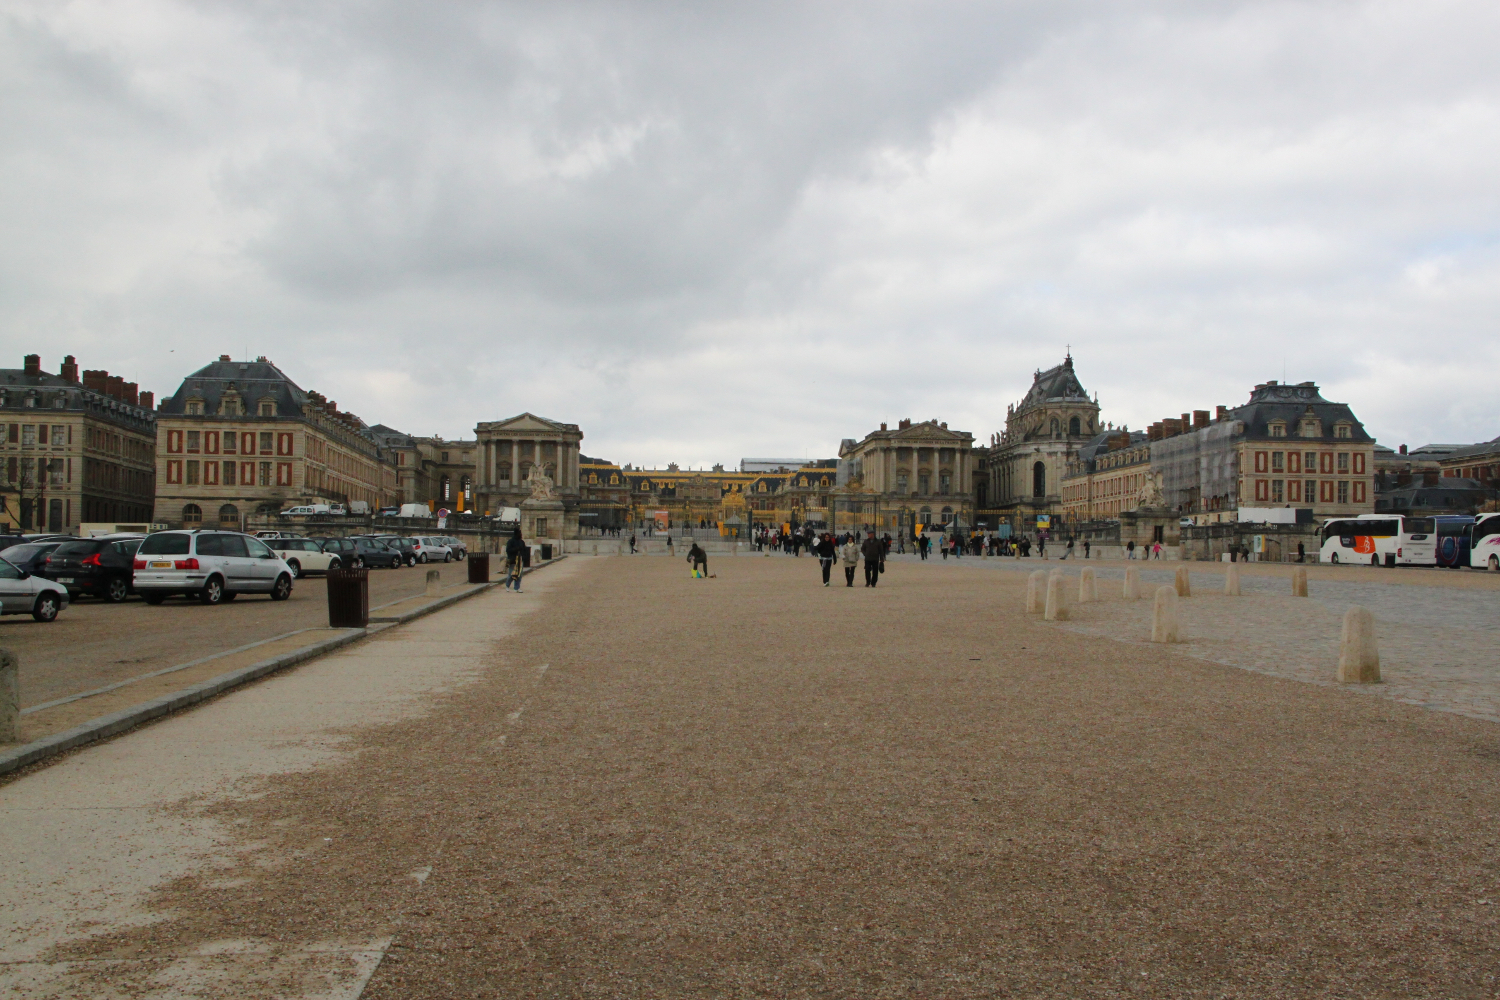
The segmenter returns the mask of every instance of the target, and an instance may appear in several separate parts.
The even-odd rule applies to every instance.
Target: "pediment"
[[[891,435],[891,440],[901,442],[916,440],[928,441],[935,439],[961,441],[965,439],[965,435],[961,432],[957,432],[930,424],[920,424],[899,429]]]
[[[537,416],[529,412],[523,412],[522,414],[506,419],[486,423],[482,425],[487,432],[558,432],[568,429],[568,425]]]

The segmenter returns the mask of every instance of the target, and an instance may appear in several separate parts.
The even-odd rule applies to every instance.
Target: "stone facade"
[[[1077,522],[1119,518],[1122,513],[1140,508],[1143,495],[1150,491],[1151,461],[1150,445],[1145,431],[1105,430],[1081,447],[1068,465],[1061,486],[1063,512],[1066,522]]]
[[[85,371],[81,380],[76,359],[66,356],[57,375],[42,372],[39,355],[27,355],[22,369],[0,369],[0,499],[0,524],[8,531],[72,533],[85,523],[146,525],[151,522],[155,493],[156,418],[152,411],[153,394],[139,392],[137,385],[102,371]]]
[[[1037,515],[1057,515],[1063,512],[1062,480],[1081,449],[1099,434],[1099,404],[1083,388],[1074,370],[1073,360],[1069,354],[1060,365],[1034,374],[1032,386],[1021,401],[1008,407],[1005,430],[993,435],[984,461],[988,475],[983,491],[984,503],[978,518],[991,528],[1008,522],[1014,531],[1027,531],[1035,526]]]
[[[315,392],[302,389],[263,356],[254,362],[235,362],[227,354],[187,377],[156,413],[156,521],[174,526],[240,526],[247,515],[276,511],[295,504],[364,501],[374,509],[398,499],[396,468],[361,420]]]
[[[523,501],[531,499],[532,491],[527,481],[533,478],[534,467],[549,479],[564,512],[562,524],[548,522],[549,538],[576,538],[578,533],[580,456],[579,447],[583,434],[577,425],[552,420],[529,413],[523,413],[511,418],[481,423],[476,426],[475,457],[475,511],[496,513],[505,508],[520,508]]]
[[[917,423],[903,418],[893,430],[885,424],[859,441],[846,440],[840,450],[840,466],[846,470],[843,486],[833,495],[836,531],[869,527],[883,533],[901,531],[909,536],[916,526],[974,525],[973,471],[976,465],[971,432],[950,430],[946,423],[933,420]]]
[[[585,459],[580,469],[582,525],[603,528],[642,528],[663,518],[672,526],[715,527],[725,523],[747,529],[753,523],[772,526],[792,523],[828,526],[832,497],[838,487],[837,460],[820,460],[796,469],[783,469],[773,472],[733,472],[716,465],[711,471],[685,470],[672,463],[664,469],[635,469],[595,459]]]

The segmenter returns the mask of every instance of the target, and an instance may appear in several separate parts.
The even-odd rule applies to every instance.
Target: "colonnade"
[[[489,439],[480,441],[481,487],[486,491],[493,491],[496,487],[519,488],[522,481],[520,473],[522,463],[541,464],[549,470],[559,490],[573,492],[579,488],[579,451],[577,443],[551,436],[518,436],[508,435],[504,438]],[[508,465],[508,475],[502,479],[499,468],[502,463]],[[553,453],[550,458],[544,453],[547,445],[552,445]]]

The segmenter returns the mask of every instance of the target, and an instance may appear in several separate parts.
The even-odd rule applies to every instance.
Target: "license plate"
[[[67,578],[59,577],[57,580],[58,583],[65,585],[71,584],[75,583],[75,578]]]
[[[150,563],[151,568],[156,569],[171,569],[173,566],[173,562],[169,561],[154,561]]]

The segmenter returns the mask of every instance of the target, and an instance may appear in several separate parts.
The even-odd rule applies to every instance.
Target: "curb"
[[[373,628],[351,629],[344,634],[280,656],[267,659],[204,681],[183,690],[125,709],[96,718],[72,728],[0,753],[0,776],[9,773],[83,745],[112,737],[147,722],[183,709],[280,670],[299,664],[441,609],[501,585],[498,580],[468,591],[452,595],[403,615],[387,619],[370,619]],[[554,564],[567,556],[560,555],[542,566]],[[522,571],[524,576],[542,567],[537,566]]]

